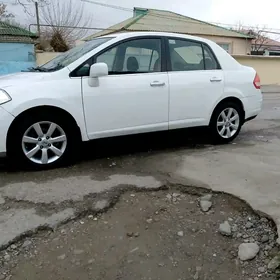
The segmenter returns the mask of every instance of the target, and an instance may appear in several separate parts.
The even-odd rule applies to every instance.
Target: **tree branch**
[[[82,28],[85,27],[89,27],[92,21],[90,16],[86,12],[84,8],[84,4],[80,2],[71,0],[67,0],[63,1],[59,0],[49,0],[48,5],[41,7],[40,12],[40,16],[42,23],[49,25],[51,27],[45,29],[44,33],[49,37],[55,35],[56,38],[62,38],[65,43],[70,47],[73,45],[76,40],[80,39],[86,35],[88,31]],[[63,27],[61,26],[71,26],[69,27]],[[77,27],[81,27],[81,29],[77,29]]]
[[[268,32],[270,31],[265,28],[267,27],[260,28],[259,26],[249,27],[251,28],[246,28],[239,22],[236,28],[237,31],[253,36],[254,38],[252,41],[251,50],[254,52],[258,52],[262,50],[263,51],[267,49],[267,46],[271,39],[268,36]]]

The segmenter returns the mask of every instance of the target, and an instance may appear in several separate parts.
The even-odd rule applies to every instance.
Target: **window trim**
[[[165,37],[166,52],[167,56],[166,58],[167,62],[167,71],[170,72],[186,72],[201,71],[205,71],[222,70],[221,66],[215,54],[212,49],[207,43],[196,40],[178,37]],[[204,70],[198,70],[180,71],[173,71],[172,68],[170,51],[169,44],[169,40],[178,40],[196,43],[201,45],[202,49],[204,64]],[[208,70],[206,69],[205,60],[205,48],[204,50],[205,45],[209,49],[217,64],[217,69]]]
[[[71,72],[70,71],[69,77],[72,78],[78,78],[87,77],[89,76],[82,75],[78,75],[77,73],[85,64],[90,63],[92,66],[93,62],[92,64],[92,58],[94,57],[92,57],[88,59],[87,60],[77,67]]]
[[[165,44],[164,36],[156,35],[145,35],[143,36],[137,36],[124,39],[112,44],[109,46],[100,51],[84,62],[70,73],[69,77],[90,77],[88,76],[80,76],[76,74],[78,70],[84,66],[84,65],[89,62],[92,66],[96,62],[96,58],[100,55],[113,48],[123,43],[124,43],[136,40],[147,39],[160,39],[161,47],[161,71],[156,72],[128,73],[113,74],[111,75],[109,74],[110,76],[115,75],[137,75],[141,74],[141,75],[145,74],[158,73],[167,72],[167,58],[166,60],[167,55],[166,51]]]

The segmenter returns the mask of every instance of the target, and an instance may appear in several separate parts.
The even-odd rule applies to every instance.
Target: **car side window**
[[[89,76],[90,68],[91,64],[89,60],[88,62],[86,62],[76,69],[71,75],[73,77],[82,77]]]
[[[217,61],[212,52],[208,46],[200,43],[182,39],[168,39],[169,46],[170,58],[171,63],[170,68],[171,71],[188,71],[207,70],[220,69]]]
[[[170,55],[171,63],[171,71],[185,71],[204,70],[204,65],[203,52],[202,45],[199,43],[194,42],[186,40],[176,39],[168,39]]]
[[[124,42],[104,52],[96,57],[95,62],[103,62],[107,64],[109,70],[109,74],[130,74],[141,73],[160,72],[162,60],[161,55],[161,39],[152,39],[136,39]]]
[[[213,53],[207,45],[203,45],[204,56],[205,64],[205,70],[213,70],[220,69],[220,67]]]
[[[110,73],[111,72],[113,71],[113,66],[117,50],[117,47],[115,47],[111,49],[98,56],[96,59],[96,63],[103,62],[107,64]]]

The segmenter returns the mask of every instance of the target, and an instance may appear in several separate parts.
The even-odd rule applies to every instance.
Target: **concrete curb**
[[[280,93],[280,85],[264,85],[262,86],[261,87],[262,93]]]

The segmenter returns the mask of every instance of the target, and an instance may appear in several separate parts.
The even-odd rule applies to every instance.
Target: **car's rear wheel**
[[[237,137],[239,133],[243,123],[244,114],[241,106],[237,103],[231,101],[225,102],[220,104],[215,110],[212,116],[210,124],[210,130],[212,135],[212,139],[217,143],[228,143]]]
[[[53,168],[68,163],[76,153],[75,152],[78,148],[79,143],[77,141],[78,138],[71,122],[62,116],[51,116],[50,114],[42,112],[35,115],[27,115],[13,128],[7,144],[8,148],[8,157],[10,157],[13,163],[23,165],[23,167],[30,166],[40,169]]]

